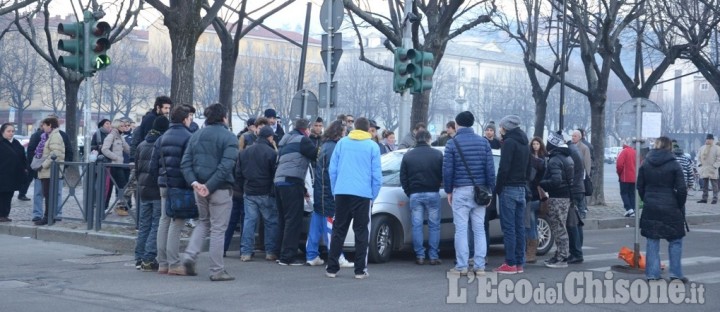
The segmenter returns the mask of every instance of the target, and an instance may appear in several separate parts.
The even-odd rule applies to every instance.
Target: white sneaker
[[[353,262],[349,262],[344,256],[339,258],[339,266],[342,268],[354,268],[354,264]]]
[[[324,264],[324,262],[319,256],[311,260],[306,262],[308,265],[313,266],[319,266]]]
[[[635,212],[634,214],[634,209],[629,209],[631,210],[626,211],[624,215],[625,217],[629,217],[634,216]]]
[[[188,219],[187,221],[186,219],[185,225],[186,227],[194,229],[196,225],[195,221],[192,219]]]

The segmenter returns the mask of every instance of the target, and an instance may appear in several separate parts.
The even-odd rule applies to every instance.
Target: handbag
[[[455,145],[458,149],[459,154],[473,185],[473,198],[476,204],[481,206],[485,206],[489,205],[492,200],[492,197],[489,191],[486,187],[476,184],[472,174],[468,166],[461,149],[454,137],[453,140]]]
[[[167,216],[173,219],[196,219],[199,215],[196,203],[193,189],[180,188],[174,187],[168,187],[167,192],[167,196],[165,210]],[[161,149],[161,163],[167,179],[167,172],[164,155]]]
[[[540,204],[538,212],[539,215],[547,216],[549,213],[549,202],[548,197],[546,193],[542,187],[538,186],[537,185],[537,190],[539,194],[540,200]]]
[[[586,175],[584,179],[585,196],[592,196],[593,192],[593,185],[592,181],[590,177]]]
[[[41,169],[44,162],[45,162],[46,158],[44,155],[43,157],[39,158],[33,157],[32,161],[30,165],[30,168],[37,171]]]

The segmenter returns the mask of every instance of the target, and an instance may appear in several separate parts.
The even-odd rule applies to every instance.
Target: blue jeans
[[[255,243],[255,235],[256,223],[260,214],[263,218],[265,229],[265,247],[266,255],[278,255],[279,249],[276,243],[278,240],[278,211],[275,205],[276,200],[268,195],[252,196],[244,196],[245,208],[245,217],[243,225],[243,230],[241,242],[241,255],[246,256],[252,255]]]
[[[241,198],[236,198],[233,195],[232,204],[232,209],[230,219],[225,233],[224,248],[224,252],[227,252],[231,243],[232,238],[238,223],[244,224],[244,200]]]
[[[35,178],[33,184],[34,191],[33,196],[33,203],[32,218],[42,218],[44,214],[44,198],[42,192],[42,184],[40,179]],[[62,217],[62,192],[64,184],[62,179],[60,179],[58,188],[57,193],[58,201],[58,207],[56,212],[55,210],[55,218]]]
[[[320,242],[324,240],[327,248],[329,248],[331,240],[332,233],[333,217],[326,217],[314,211],[311,214],[310,222],[306,244],[306,258],[308,262],[320,256],[319,247]]]
[[[461,270],[468,268],[469,247],[468,236],[468,223],[470,220],[474,239],[474,269],[485,269],[485,258],[487,251],[484,223],[485,213],[486,207],[481,207],[474,202],[473,189],[472,185],[471,186],[457,187],[453,190],[453,199],[452,203],[453,217],[453,222],[455,227],[454,244],[456,255],[456,269]]]
[[[624,209],[628,211],[635,208],[635,201],[636,197],[635,192],[635,183],[620,182],[620,192],[623,203]]]
[[[135,250],[135,259],[149,262],[155,260],[157,253],[157,234],[161,213],[161,200],[152,200],[150,201],[141,201],[140,207],[140,214],[138,234]]]
[[[576,207],[570,207],[568,213],[568,221],[571,213],[576,213],[577,219],[577,224],[574,226],[566,225],[569,243],[569,251],[570,255],[576,258],[583,259],[583,254],[582,247],[584,238],[582,220],[582,211],[580,207],[584,207],[586,202],[586,197],[582,192],[577,194],[573,194],[571,199]]]
[[[528,218],[526,221],[525,231],[526,239],[534,240],[538,240],[538,233],[537,226],[538,222],[537,213],[540,205],[540,201],[532,201],[527,205],[528,215],[527,213]]]
[[[411,211],[413,248],[418,259],[425,259],[425,249],[423,245],[424,241],[423,231],[424,215],[426,210],[428,217],[428,233],[429,259],[434,260],[439,259],[440,222],[440,197],[438,192],[427,192],[421,193],[410,194],[409,203]]]
[[[525,247],[525,241],[524,218],[526,205],[525,196],[525,186],[505,186],[499,196],[501,229],[502,228],[505,252],[505,261],[509,266],[520,265],[524,265]]]
[[[647,238],[646,253],[646,267],[645,274],[647,279],[658,279],[661,277],[659,249],[660,245],[659,239],[653,239]],[[668,241],[668,250],[670,266],[670,278],[680,278],[684,277],[681,266],[682,250],[682,238]]]

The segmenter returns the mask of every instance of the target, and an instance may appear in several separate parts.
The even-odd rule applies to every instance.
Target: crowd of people
[[[550,132],[545,141],[540,137],[527,138],[518,116],[510,115],[484,126],[483,137],[474,132],[475,115],[468,111],[459,113],[434,142],[424,123],[419,123],[396,144],[395,133],[380,128],[374,120],[343,114],[326,126],[323,120],[294,119],[292,131],[285,132],[274,109],[267,109],[261,117],[247,119],[246,127],[235,137],[228,128],[227,111],[221,103],[208,106],[204,111],[205,125],[201,128],[193,121],[196,110],[190,105],[174,105],[168,97],[158,97],[153,107],[134,130],[131,119],[101,120],[93,138],[91,159],[125,166],[109,166],[109,180],[104,193],[107,206],[114,183],[117,189],[138,188],[140,222],[135,252],[136,269],[174,275],[197,275],[196,262],[205,240],[209,237],[210,277],[212,281],[234,280],[223,264],[236,228],[241,226],[240,261],[253,261],[257,249],[264,250],[265,259],[285,266],[326,265],[326,277],[336,277],[341,268],[353,268],[355,279],[368,278],[367,259],[372,201],[378,196],[382,183],[381,154],[409,147],[402,160],[400,174],[402,188],[409,198],[415,264],[439,265],[441,186],[453,211],[455,262],[450,274],[485,274],[489,219],[495,210],[482,198],[497,197],[505,250],[505,263],[492,270],[501,274],[523,273],[526,263],[535,263],[538,244],[537,215],[546,214],[557,248],[555,254],[543,263],[549,268],[563,268],[583,261],[583,220],[587,212],[586,197],[591,194],[592,148],[581,130],[574,131],[568,142],[560,132]],[[683,279],[680,263],[684,225],[684,204],[692,176],[692,163],[669,138],[658,138],[636,175],[635,151],[627,144],[618,157],[617,169],[626,216],[634,215],[636,189],[644,203],[640,227],[647,240],[649,280],[659,278],[659,238],[670,241],[671,278]],[[49,185],[51,160],[72,161],[70,145],[55,116],[42,120],[40,129],[31,137],[27,151],[13,138],[14,126],[3,123],[0,164],[0,223],[9,221],[10,201],[15,191],[35,180],[33,220],[37,225],[47,224],[49,196]],[[707,202],[709,184],[714,188],[713,205],[717,200],[717,184],[720,150],[709,138],[699,153],[704,192],[702,202]],[[189,217],[178,213],[176,194],[193,194],[190,200],[198,218],[187,248],[180,254],[180,232]],[[351,223],[356,238],[353,263],[341,251]],[[117,215],[127,215],[132,195],[117,193],[121,203],[114,208]],[[308,232],[305,256],[298,253],[302,231]],[[310,228],[302,228],[306,205],[310,206]],[[323,240],[329,251],[326,261],[321,258],[319,247]],[[499,166],[496,173],[492,149],[500,150]],[[424,215],[428,226],[427,250],[423,233]],[[56,220],[62,219],[62,211],[56,211]],[[431,146],[444,146],[444,153]]]

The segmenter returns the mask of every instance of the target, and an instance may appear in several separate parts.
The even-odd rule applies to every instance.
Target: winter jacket
[[[224,124],[217,123],[208,125],[194,133],[188,142],[182,159],[181,166],[182,172],[188,185],[192,185],[193,182],[198,182],[206,186],[210,194],[214,193],[217,190],[224,189],[231,190],[234,183],[234,169],[239,151],[236,138]]]
[[[20,189],[20,188],[27,180],[27,171],[28,166],[26,162],[25,151],[23,147],[18,140],[14,139],[10,141],[0,136],[0,192],[13,192]]]
[[[43,132],[40,127],[36,132],[31,135],[28,145],[26,156],[27,163],[29,172],[30,172],[30,177],[34,179],[37,178],[37,171],[30,169],[29,166],[32,162],[32,159],[35,154],[36,149],[39,143]],[[58,130],[65,146],[65,161],[69,162],[73,161],[74,157],[74,152],[70,143],[68,135],[64,131]]]
[[[123,164],[124,160],[123,153],[126,152],[126,153],[130,151],[129,146],[122,135],[117,129],[112,129],[105,139],[102,145],[102,149],[101,150],[104,156],[110,159],[112,164]]]
[[[569,145],[571,144],[575,146],[580,154],[582,162],[583,167],[587,176],[590,176],[591,174],[592,158],[590,149],[585,144],[580,141],[577,143],[569,143]]]
[[[446,145],[448,140],[449,140],[452,138],[448,135],[443,135],[439,137],[435,140],[435,141],[431,143],[431,146],[444,146]]]
[[[678,149],[674,151],[675,158],[680,165],[683,170],[684,175],[686,184],[688,188],[694,188],[694,182],[693,163],[691,159],[685,156],[682,149]]]
[[[714,145],[704,145],[700,148],[697,156],[699,161],[699,174],[700,178],[718,179],[718,168],[720,168],[720,147]]]
[[[249,131],[240,136],[238,143],[239,145],[239,150],[243,150],[247,148],[255,143],[257,139],[257,135],[253,132]]]
[[[38,179],[45,179],[50,178],[50,167],[52,163],[51,157],[53,154],[57,157],[56,160],[58,162],[62,162],[65,160],[65,156],[66,148],[61,135],[60,134],[60,129],[54,129],[48,134],[49,136],[44,148],[43,152],[43,156],[46,157],[38,174]]]
[[[480,186],[485,186],[492,193],[495,188],[495,181],[496,177],[493,157],[491,148],[487,139],[475,134],[473,128],[459,128],[454,138],[449,140],[446,145],[445,149],[443,165],[443,175],[444,189],[447,194],[451,194],[456,187],[469,186],[473,185],[467,170],[460,156],[458,148],[455,144],[459,144],[467,163],[469,169],[473,176],[475,183]]]
[[[571,194],[585,194],[585,189],[584,180],[586,176],[586,172],[584,168],[584,164],[581,156],[576,144],[568,144],[568,148],[570,152],[570,155],[573,161],[573,181],[571,189]]]
[[[140,199],[144,201],[161,200],[157,178],[151,174],[151,163],[154,146],[161,134],[155,130],[151,130],[146,137],[146,139],[137,146],[135,160],[135,172]]]
[[[91,139],[91,151],[98,151],[98,153],[101,153],[102,146],[104,142],[104,141],[108,134],[104,128],[99,128],[93,135]]]
[[[151,175],[157,178],[158,187],[179,188],[187,189],[191,187],[187,184],[180,168],[182,158],[188,141],[192,135],[187,127],[180,123],[171,123],[169,128],[155,143],[152,155],[151,164]]]
[[[500,162],[497,174],[497,181],[495,189],[499,195],[505,186],[518,186],[523,187],[527,184],[529,157],[530,151],[528,147],[529,141],[526,134],[519,127],[511,130],[506,131],[501,149],[501,155]]]
[[[531,152],[530,159],[530,173],[528,179],[528,185],[530,190],[531,200],[536,201],[540,200],[540,195],[537,188],[541,179],[542,179],[545,172],[546,161],[546,157],[536,157]]]
[[[335,202],[331,186],[329,171],[331,158],[338,141],[327,140],[322,143],[314,168],[313,203],[313,211],[326,217],[333,217],[335,214]]]
[[[314,134],[311,133],[309,136],[310,141],[312,142],[316,149],[317,150],[319,150],[322,144],[322,135],[318,135]]]
[[[155,109],[151,109],[144,115],[140,124],[133,132],[131,136],[133,140],[129,143],[130,147],[130,155],[137,155],[136,150],[140,143],[144,142],[147,135],[150,131],[156,118],[160,116]]]
[[[352,195],[369,199],[374,200],[379,193],[382,182],[382,174],[380,152],[379,148],[375,142],[371,139],[371,135],[367,132],[360,130],[352,130],[349,135],[341,139],[337,144],[332,154],[329,169],[331,188],[333,195]]]
[[[405,149],[409,148],[414,147],[416,143],[413,131],[404,136],[398,145],[398,149]]]
[[[487,139],[490,145],[491,149],[501,149],[502,147],[502,142],[496,138],[489,139],[485,138]]]
[[[278,146],[279,150],[279,157],[277,169],[274,179],[275,183],[282,182],[302,183],[305,179],[310,162],[314,162],[317,157],[317,151],[308,137],[303,133],[297,130],[284,135]]]
[[[544,177],[540,182],[540,186],[547,192],[551,198],[571,198],[571,186],[574,181],[574,165],[569,148],[563,147],[557,147],[551,151]]]
[[[248,147],[239,154],[240,159],[239,163],[241,167],[240,176],[244,181],[244,194],[250,196],[271,195],[273,192],[273,182],[276,169],[277,157],[277,153],[272,145],[267,138],[259,138],[256,143]]]
[[[403,190],[408,197],[413,194],[418,193],[431,192],[436,193],[439,191],[442,181],[443,152],[431,147],[425,142],[418,142],[415,148],[410,150],[403,156],[400,169],[400,179]]]
[[[285,132],[279,120],[276,123],[276,125],[274,131],[275,132],[274,137],[274,142],[277,144],[284,138],[285,134]]]
[[[637,187],[640,197],[644,204],[640,221],[641,236],[652,239],[666,239],[671,240],[685,237],[685,222],[684,213],[687,194],[687,187],[683,176],[682,169],[671,152],[666,150],[651,150],[646,157],[638,172]]]
[[[636,150],[631,147],[627,145],[624,145],[622,150],[618,156],[616,163],[616,170],[619,177],[619,182],[630,183],[636,183]]]

